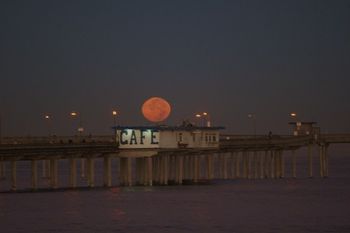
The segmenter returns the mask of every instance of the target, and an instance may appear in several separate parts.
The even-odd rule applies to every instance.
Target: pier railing
[[[135,185],[160,185],[208,182],[214,179],[234,179],[243,178],[248,179],[281,178],[285,177],[285,152],[290,150],[291,177],[297,177],[296,151],[302,147],[307,147],[307,168],[309,178],[314,176],[314,154],[316,150],[319,160],[318,164],[320,177],[327,177],[329,173],[328,148],[331,143],[350,143],[350,134],[327,134],[317,136],[249,136],[223,135],[220,139],[218,148],[207,149],[203,148],[149,149],[122,150],[118,148],[114,141],[113,136],[63,137],[48,138],[44,137],[27,137],[3,138],[0,148],[0,189],[8,176],[11,185],[10,190],[15,191],[19,189],[17,179],[17,170],[22,169],[24,164],[31,169],[30,176],[31,190],[41,189],[43,184],[37,173],[42,172],[42,177],[49,181],[47,189],[56,189],[60,187],[58,170],[62,168],[59,164],[65,164],[65,169],[69,174],[69,185],[63,188],[78,188],[78,171],[90,188],[95,187],[95,163],[102,160],[103,186],[110,187],[114,185],[130,186]],[[117,172],[112,172],[112,166],[116,165]],[[21,161],[21,166],[16,165]],[[318,146],[318,150],[312,149]]]
[[[116,140],[115,139],[113,135],[102,135],[92,136],[94,135],[82,136],[75,135],[73,136],[48,136],[46,137],[42,136],[40,137],[36,136],[32,136],[10,137],[2,137],[1,140],[1,145],[13,145],[34,144],[85,144],[83,143],[90,144],[101,144],[112,143]]]

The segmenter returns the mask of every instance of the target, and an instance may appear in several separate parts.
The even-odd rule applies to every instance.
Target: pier
[[[308,177],[318,176],[324,178],[330,176],[328,149],[330,145],[340,143],[350,143],[350,134],[320,134],[317,138],[313,135],[305,136],[281,136],[275,135],[271,138],[266,136],[257,136],[221,135],[216,148],[186,148],[180,145],[175,149],[163,149],[159,148],[143,149],[120,149],[111,136],[99,137],[67,137],[45,138],[34,137],[30,138],[3,138],[0,148],[0,186],[4,191],[3,182],[9,178],[11,186],[5,188],[5,191],[13,191],[24,190],[18,184],[18,162],[25,162],[30,169],[30,176],[26,180],[31,181],[29,190],[33,191],[44,188],[39,185],[39,179],[47,179],[47,189],[53,190],[63,188],[74,189],[78,187],[77,183],[78,179],[86,179],[86,187],[92,188],[97,187],[127,186],[140,185],[144,186],[161,185],[177,185],[207,183],[214,179],[278,179],[286,177],[286,154],[289,153],[290,177],[298,178],[297,169],[298,151],[302,148],[307,148],[307,170]],[[64,163],[66,168],[68,181],[61,182],[67,184],[62,186],[59,177],[59,163]],[[102,170],[103,183],[96,183],[95,178],[97,174],[95,166],[97,162],[102,164]],[[317,161],[318,167],[314,167]]]

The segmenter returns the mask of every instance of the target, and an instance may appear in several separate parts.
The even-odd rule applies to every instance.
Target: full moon
[[[148,120],[152,122],[160,122],[164,120],[170,115],[171,109],[170,105],[167,101],[162,98],[158,97],[152,97],[147,100],[146,100],[142,106],[142,112],[144,117]]]

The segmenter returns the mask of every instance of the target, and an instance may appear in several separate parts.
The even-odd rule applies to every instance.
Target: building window
[[[182,133],[179,133],[179,142],[182,142],[183,141],[183,137]]]
[[[213,135],[213,141],[216,142],[216,137],[217,136]]]

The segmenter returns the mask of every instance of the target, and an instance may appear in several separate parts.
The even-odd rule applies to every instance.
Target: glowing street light
[[[291,111],[290,116],[295,118],[297,115],[295,112],[292,112]]]

